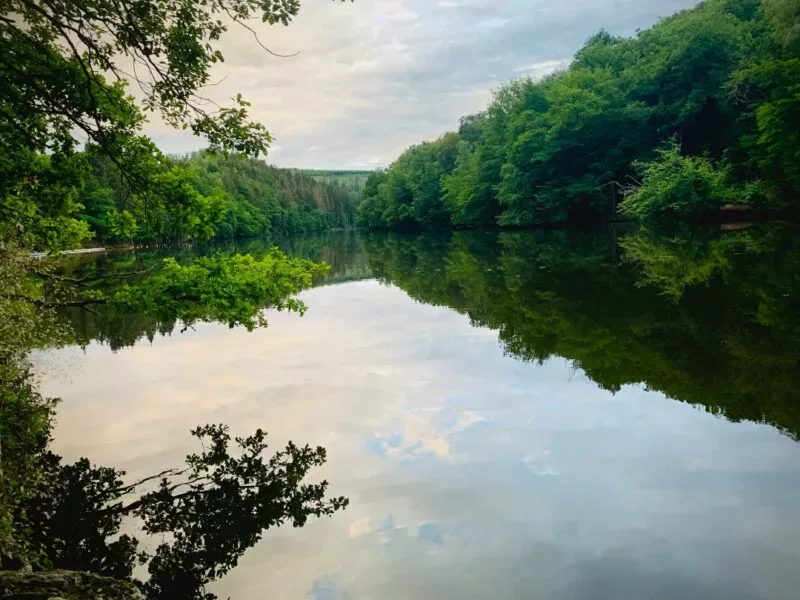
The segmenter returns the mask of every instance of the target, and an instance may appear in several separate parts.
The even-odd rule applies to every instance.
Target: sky
[[[267,160],[280,166],[306,168],[373,169],[387,166],[407,147],[457,128],[460,116],[484,109],[493,90],[517,76],[542,76],[564,67],[587,38],[603,28],[616,35],[630,35],[663,17],[696,4],[696,0],[357,0],[343,3],[329,0],[303,0],[298,18],[288,27],[252,22],[262,41],[275,52],[297,56],[277,59],[258,46],[249,32],[234,26],[219,43],[226,61],[214,70],[212,80],[219,83],[205,91],[208,97],[221,102],[241,92],[252,104],[251,114],[268,128],[275,140]],[[154,122],[146,130],[167,153],[180,153],[201,148],[204,141]]]

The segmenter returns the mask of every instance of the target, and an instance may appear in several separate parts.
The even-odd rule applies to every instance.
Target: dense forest
[[[405,229],[451,227],[521,226],[550,223],[598,222],[617,212],[642,220],[687,219],[715,213],[727,204],[774,209],[796,206],[800,185],[800,12],[796,0],[706,0],[693,9],[682,11],[627,39],[601,31],[588,40],[565,70],[539,80],[524,77],[498,89],[485,111],[461,118],[459,130],[407,149],[387,170],[373,174],[366,183],[359,212],[359,224],[369,228]]]
[[[299,249],[260,246],[245,254],[231,247],[235,238],[350,227],[359,200],[358,222],[369,228],[520,226],[540,223],[596,220],[618,210],[643,219],[704,214],[728,203],[773,208],[791,205],[800,187],[800,57],[797,0],[709,0],[627,40],[601,32],[588,41],[567,70],[539,81],[518,80],[499,90],[485,112],[462,119],[459,131],[406,151],[388,170],[370,174],[276,169],[261,161],[273,140],[266,127],[250,118],[248,101],[236,94],[228,104],[211,107],[204,92],[223,57],[220,41],[230,27],[250,38],[255,26],[289,25],[300,10],[296,0],[0,0],[0,356],[0,597],[214,600],[208,586],[229,572],[268,530],[289,523],[298,527],[346,508],[348,499],[329,495],[329,482],[312,478],[326,460],[325,448],[291,443],[269,450],[263,428],[234,438],[224,423],[197,424],[197,450],[182,463],[135,481],[115,467],[66,461],[51,449],[58,400],[42,396],[29,354],[43,348],[100,340],[114,347],[208,321],[250,329],[267,326],[268,308],[303,313],[307,307],[296,296],[331,273],[345,281],[372,271],[424,301],[444,304],[470,315],[475,323],[497,328],[508,352],[528,360],[567,356],[608,390],[635,380],[731,417],[768,421],[797,436],[797,410],[787,399],[797,387],[797,243],[778,234],[697,239],[651,237],[646,229],[609,245],[580,240],[563,231],[534,242],[507,233],[482,241],[462,231],[446,239],[377,237],[366,240],[369,263],[335,270],[356,242],[338,256],[313,245]],[[217,241],[216,248],[178,248],[169,256],[132,252],[91,266],[58,260],[60,252],[96,243],[150,245]],[[209,151],[182,157],[166,157],[142,131],[152,118],[202,138]]]
[[[328,172],[324,178],[297,170],[281,169],[242,155],[202,152],[169,161],[161,176],[185,191],[184,207],[176,212],[176,203],[156,203],[133,192],[109,158],[90,147],[88,153],[90,167],[78,198],[84,209],[81,219],[87,223],[98,241],[115,243],[128,242],[171,242],[198,239],[226,239],[353,227],[362,178]]]

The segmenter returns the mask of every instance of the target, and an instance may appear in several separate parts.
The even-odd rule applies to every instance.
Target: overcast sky
[[[328,0],[303,0],[299,17],[288,27],[257,24],[260,37],[274,52],[300,54],[291,58],[275,58],[260,48],[246,30],[232,29],[220,44],[227,61],[213,72],[220,84],[208,90],[207,96],[221,101],[240,92],[252,103],[252,115],[266,125],[276,139],[267,160],[281,166],[312,168],[374,168],[389,165],[405,147],[457,128],[459,116],[484,109],[492,90],[514,77],[546,74],[565,65],[587,37],[602,28],[618,35],[630,35],[653,24],[657,19],[698,3],[694,0],[358,0],[342,4]],[[177,153],[201,148],[202,141],[154,123],[147,130],[167,153]]]

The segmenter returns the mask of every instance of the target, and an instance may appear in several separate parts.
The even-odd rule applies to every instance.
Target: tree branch
[[[18,294],[0,294],[1,298],[23,302],[42,308],[54,308],[83,307],[93,305],[107,304],[107,298],[90,298],[78,300],[60,301],[45,301]]]
[[[120,495],[128,493],[139,486],[150,481],[161,478],[167,475],[177,476],[184,473],[189,469],[177,470],[173,468],[171,469],[167,469],[159,473],[144,478],[138,481],[116,489],[115,492],[120,494]]]
[[[33,269],[27,269],[33,274],[40,277],[66,283],[81,284],[108,279],[119,279],[144,275],[154,270],[159,265],[153,265],[144,270],[121,273],[111,273],[89,276],[78,278],[67,277],[40,271]]]

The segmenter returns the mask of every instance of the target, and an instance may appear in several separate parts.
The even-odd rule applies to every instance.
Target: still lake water
[[[309,310],[305,316],[272,312],[269,328],[251,332],[208,323],[184,331],[138,317],[106,320],[102,315],[73,315],[76,332],[83,345],[38,354],[45,394],[62,397],[54,443],[55,452],[127,470],[132,478],[177,465],[196,448],[188,432],[199,423],[226,422],[237,435],[263,426],[277,446],[288,440],[326,446],[329,463],[313,475],[331,481],[331,494],[349,496],[351,507],[331,518],[269,532],[212,591],[235,600],[271,598],[494,598],[743,600],[797,598],[800,588],[800,281],[800,242],[790,230],[755,229],[662,237],[645,232],[537,232],[358,237],[350,233],[284,242],[286,250],[332,263],[330,279],[301,295]],[[147,256],[124,255],[80,260],[147,260]],[[243,251],[261,252],[263,244],[251,241]]]

